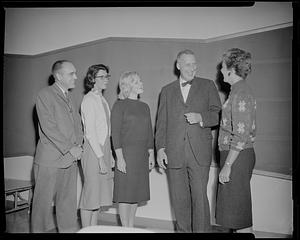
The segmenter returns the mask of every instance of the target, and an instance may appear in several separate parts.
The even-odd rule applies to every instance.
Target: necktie
[[[187,84],[191,85],[193,80],[189,80],[191,81],[186,81],[181,84],[183,86],[181,87],[185,87]]]

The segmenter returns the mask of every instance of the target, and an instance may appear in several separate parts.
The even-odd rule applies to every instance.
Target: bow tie
[[[182,83],[181,84],[182,87],[184,87],[188,84],[191,85],[193,80],[189,80],[191,81],[186,81]]]

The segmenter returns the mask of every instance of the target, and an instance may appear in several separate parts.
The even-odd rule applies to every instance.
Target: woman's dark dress
[[[126,164],[126,173],[123,173],[117,169],[117,163],[115,168],[113,200],[114,202],[135,203],[150,200],[149,173],[149,156],[148,149],[153,149],[153,136],[151,119],[150,114],[150,110],[147,104],[140,101],[126,98],[128,99],[116,101],[112,109],[111,114],[112,138],[114,150],[121,147]]]

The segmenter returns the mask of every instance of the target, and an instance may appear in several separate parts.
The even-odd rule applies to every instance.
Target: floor
[[[30,219],[27,208],[13,213],[6,214],[6,233],[30,233]],[[159,233],[173,233],[174,231],[169,227],[162,228],[165,226],[159,227],[155,226],[152,224],[148,224],[144,221],[137,221],[135,227],[147,229]],[[273,233],[254,231],[255,238],[291,238],[291,236],[289,235]],[[100,219],[98,223],[100,225],[111,225],[116,226],[121,224],[118,220],[115,221],[110,219],[106,220]],[[227,231],[216,226],[213,227],[214,232],[219,233],[223,233]],[[78,218],[78,228],[80,228],[80,218]],[[52,233],[58,232],[54,229],[49,232]]]

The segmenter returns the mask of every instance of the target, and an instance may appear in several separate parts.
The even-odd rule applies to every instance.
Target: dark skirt
[[[255,153],[253,148],[249,148],[241,151],[233,164],[231,168],[230,181],[224,184],[219,183],[217,192],[216,215],[216,223],[226,228],[235,229],[240,229],[250,227],[253,225],[252,218],[252,210],[251,193],[250,182],[252,174],[253,169],[255,164]],[[226,160],[229,151],[220,151],[220,168],[221,170]]]
[[[150,200],[149,172],[149,165],[147,144],[140,143],[132,146],[123,146],[122,150],[123,154],[126,164],[126,174],[121,172],[117,168],[117,162],[115,167],[114,184],[113,198],[113,202],[122,203],[138,203]]]

